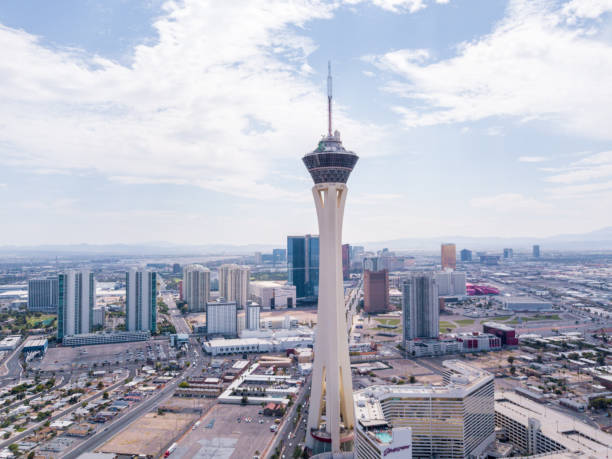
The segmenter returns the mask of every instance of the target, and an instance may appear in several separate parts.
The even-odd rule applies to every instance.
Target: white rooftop
[[[606,433],[561,412],[511,392],[495,392],[495,410],[527,426],[530,417],[540,421],[542,434],[563,445],[571,452],[579,451],[585,454],[581,457],[605,458],[609,456],[612,452],[609,445],[612,445],[612,435]]]

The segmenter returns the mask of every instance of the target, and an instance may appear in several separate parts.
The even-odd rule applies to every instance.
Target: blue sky
[[[346,145],[361,157],[350,180],[343,239],[352,242],[427,236],[539,236],[588,231],[612,225],[612,84],[612,2],[608,0],[372,0],[216,1],[40,0],[0,2],[0,206],[2,218],[0,244],[97,243],[167,241],[179,243],[283,243],[287,234],[317,233],[309,179],[300,158],[314,147],[326,128],[325,81],[328,59],[332,61],[335,93],[334,122]]]

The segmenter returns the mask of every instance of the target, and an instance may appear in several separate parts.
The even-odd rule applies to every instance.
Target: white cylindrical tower
[[[316,207],[319,227],[319,288],[316,336],[314,348],[315,355],[313,367],[310,406],[306,444],[316,453],[327,451],[337,452],[352,448],[354,419],[352,387],[342,273],[342,225],[347,189],[346,182],[359,157],[343,148],[339,132],[331,133],[331,75],[328,76],[329,132],[320,142],[316,150],[305,155],[303,160],[315,183],[312,189]]]

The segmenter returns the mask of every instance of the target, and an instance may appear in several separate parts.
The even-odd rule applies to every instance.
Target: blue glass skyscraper
[[[319,274],[319,236],[306,235],[304,236],[288,236],[287,241],[287,252],[288,282],[296,287],[296,300],[303,302],[316,302],[318,298]]]

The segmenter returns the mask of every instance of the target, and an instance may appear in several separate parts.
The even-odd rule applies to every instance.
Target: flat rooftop
[[[498,322],[491,321],[489,322],[485,322],[481,325],[499,329],[497,330],[508,331],[512,331],[516,330],[514,328],[502,323]]]
[[[608,457],[612,443],[612,435],[606,433],[582,422],[576,418],[536,402],[512,392],[495,392],[495,411],[507,416],[520,423],[527,426],[530,418],[538,420],[542,434],[562,445],[571,452],[583,452],[585,457],[601,458]]]
[[[493,375],[486,371],[469,365],[459,360],[446,360],[441,364],[451,372],[449,384],[439,386],[415,384],[405,385],[390,385],[372,386],[355,393],[354,397],[357,405],[358,400],[376,399],[379,400],[391,397],[420,397],[424,395],[432,395],[437,397],[452,398],[463,397],[469,392],[484,384],[493,380]]]
[[[547,301],[543,301],[537,298],[532,297],[528,296],[509,296],[507,297],[501,297],[502,302],[507,303],[529,303],[544,304],[548,304],[551,302]]]

